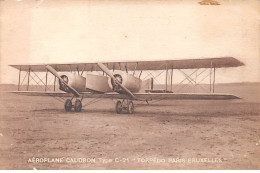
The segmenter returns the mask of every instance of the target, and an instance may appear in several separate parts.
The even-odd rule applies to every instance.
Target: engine
[[[120,86],[117,82],[118,82],[124,86],[125,87],[132,92],[138,92],[140,90],[142,82],[140,79],[131,74],[126,73],[122,71],[119,71],[114,73],[114,77],[118,80],[116,81],[112,80],[114,79],[109,78],[108,81],[109,87],[114,91],[120,93],[125,93],[125,92]]]
[[[86,78],[83,77],[79,75],[71,73],[67,74],[64,74],[60,76],[66,84],[67,84],[72,87],[79,92],[87,91],[86,90]],[[59,89],[66,92],[70,93],[70,89],[62,82],[59,79]]]

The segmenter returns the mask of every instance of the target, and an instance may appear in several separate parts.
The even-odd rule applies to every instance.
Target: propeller
[[[97,63],[97,64],[102,71],[103,71],[117,83],[126,93],[134,99],[136,99],[136,98],[131,91],[130,91],[124,86],[115,78],[113,74],[105,65],[101,63]]]
[[[70,89],[71,93],[75,95],[77,97],[81,96],[80,95],[74,88],[70,86],[60,77],[55,69],[49,65],[46,65],[47,70],[49,71],[55,76],[65,85]]]

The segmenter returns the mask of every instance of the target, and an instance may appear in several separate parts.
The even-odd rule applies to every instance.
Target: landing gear
[[[116,112],[117,114],[121,114],[123,109],[122,104],[122,102],[121,101],[117,101],[116,104]]]
[[[82,104],[80,100],[78,98],[75,102],[74,108],[75,112],[81,112],[82,106]]]
[[[127,113],[129,114],[133,114],[134,112],[134,105],[132,101],[129,101],[127,107]]]
[[[72,101],[69,99],[67,99],[64,105],[64,107],[67,112],[71,111],[72,107]]]
[[[72,99],[67,99],[64,105],[65,111],[69,112],[73,109],[71,108],[74,108],[74,111],[77,112],[81,112],[82,106],[81,100],[77,99],[76,100],[74,105],[72,105],[72,101],[73,97]]]
[[[134,105],[132,101],[131,100],[127,100],[123,99],[122,102],[118,100],[116,103],[116,112],[117,114],[121,114],[123,111],[124,110],[129,114],[133,114],[134,112]]]

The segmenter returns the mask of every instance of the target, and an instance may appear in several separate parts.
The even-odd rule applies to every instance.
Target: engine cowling
[[[114,73],[114,76],[120,84],[121,84],[125,87],[132,92],[138,92],[140,90],[142,82],[140,79],[131,74],[126,73],[122,71],[118,71]],[[125,93],[125,92],[120,86],[117,82],[110,78],[108,80],[109,87],[114,91],[120,93]]]
[[[86,91],[86,78],[83,77],[79,75],[70,73],[68,74],[63,74],[60,76],[66,84],[67,84],[76,90],[76,91],[81,92]],[[70,89],[62,82],[59,79],[59,89],[66,92],[70,93]]]

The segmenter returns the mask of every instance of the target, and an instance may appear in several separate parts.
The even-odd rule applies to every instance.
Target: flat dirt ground
[[[63,103],[49,97],[30,97],[1,92],[0,109],[0,169],[260,169],[260,112],[259,85],[238,86],[239,90],[232,92],[244,98],[240,100],[214,101],[197,101],[185,100],[161,101],[148,106],[143,103],[136,103],[136,111],[134,115],[122,114],[116,114],[114,110],[115,104],[113,100],[104,100],[85,107],[80,113],[68,112],[63,111]],[[231,91],[234,86],[230,86],[222,89]]]

